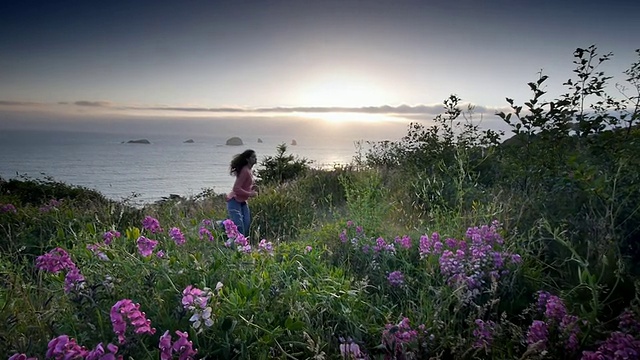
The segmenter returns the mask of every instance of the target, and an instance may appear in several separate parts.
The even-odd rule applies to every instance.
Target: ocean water
[[[154,202],[172,194],[191,196],[199,193],[204,189],[210,189],[219,194],[227,193],[233,185],[234,178],[228,172],[229,163],[233,155],[250,148],[257,152],[259,163],[266,156],[275,155],[277,144],[286,143],[289,153],[312,160],[313,166],[322,167],[351,163],[359,151],[354,140],[325,138],[320,136],[296,138],[297,146],[291,146],[292,139],[286,139],[276,136],[265,136],[260,139],[264,142],[259,143],[257,138],[243,138],[244,146],[225,146],[227,137],[186,137],[178,135],[167,135],[143,136],[99,133],[55,132],[0,130],[0,176],[7,179],[25,175],[31,178],[52,177],[56,180],[97,190],[109,198],[119,200],[135,196],[131,202],[139,205]],[[127,140],[147,138],[152,144],[129,144]],[[183,143],[188,139],[193,139],[195,143]]]

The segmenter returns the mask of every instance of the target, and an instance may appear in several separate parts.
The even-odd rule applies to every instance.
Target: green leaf
[[[293,318],[287,318],[285,322],[285,328],[286,328],[291,331],[299,331],[305,328],[305,323],[301,321],[297,321],[292,319]]]

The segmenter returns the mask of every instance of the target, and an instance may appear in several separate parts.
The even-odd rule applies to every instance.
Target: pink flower
[[[188,341],[188,333],[177,330],[175,332],[178,336],[178,340],[175,341],[173,345],[173,351],[179,355],[179,360],[184,360],[193,359],[193,356],[198,352],[193,349],[193,345],[191,341]]]
[[[160,357],[161,360],[171,360],[172,358],[172,344],[171,335],[169,334],[169,330],[168,330],[160,337],[159,342],[159,346],[158,346],[161,352]]]
[[[85,280],[84,276],[79,272],[78,268],[75,267],[70,270],[67,273],[65,277],[65,284],[64,288],[65,292],[69,292]]]
[[[271,255],[273,255],[273,246],[271,242],[267,242],[266,239],[262,239],[259,244],[258,247],[258,251],[261,252],[263,251]]]
[[[37,358],[33,357],[27,357],[27,355],[17,353],[13,355],[7,360],[38,360]]]
[[[146,238],[147,237],[141,236],[137,239],[137,244],[139,252],[142,256],[146,257],[150,256],[153,252],[158,243],[158,241]]]
[[[0,204],[0,213],[17,213],[17,211],[14,205],[12,204]],[[16,355],[18,355],[17,353]]]
[[[114,238],[118,238],[121,236],[120,232],[112,230],[109,230],[103,234],[103,239],[105,244],[108,245],[112,242]]]
[[[56,274],[62,270],[66,270],[71,269],[76,267],[69,255],[64,249],[58,247],[43,255],[39,256],[36,260],[36,266],[38,269],[47,271]]]
[[[150,216],[146,216],[142,223],[144,229],[148,230],[149,231],[154,234],[163,231],[163,229],[161,228],[158,220]]]
[[[51,340],[48,344],[48,348],[46,354],[46,358],[65,359],[70,359],[83,358],[89,353],[86,349],[77,344],[76,340],[65,335],[61,335]]]
[[[175,227],[174,227],[169,230],[169,234],[170,236],[178,246],[183,245],[186,241],[185,237],[184,236],[181,232],[179,228]]]
[[[135,304],[129,299],[122,299],[112,306],[110,313],[110,316],[114,333],[118,336],[118,341],[122,344],[126,342],[125,334],[127,325],[126,320],[128,320],[134,327],[134,334],[154,334],[156,330],[150,326],[151,321],[147,319],[145,313],[139,310],[140,304]]]

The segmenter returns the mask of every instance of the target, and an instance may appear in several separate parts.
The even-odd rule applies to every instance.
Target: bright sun
[[[303,106],[326,107],[350,107],[377,106],[387,104],[389,100],[388,95],[379,84],[370,79],[340,74],[332,74],[313,79],[306,82],[308,85],[302,87],[301,91],[297,94],[298,99],[297,103]]]

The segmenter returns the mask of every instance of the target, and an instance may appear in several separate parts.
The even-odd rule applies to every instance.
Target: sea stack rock
[[[150,144],[150,141],[146,139],[138,139],[136,140],[130,140],[126,143],[139,144]]]
[[[194,143],[194,140],[193,139],[189,139],[185,141],[183,142],[185,143]]]
[[[239,146],[243,145],[243,140],[238,137],[231,137],[226,141],[226,145],[235,146]]]
[[[263,140],[260,138],[258,138],[257,141],[259,143],[263,143]]]
[[[295,146],[296,144],[297,146],[297,142],[294,138],[291,142],[291,145]]]

